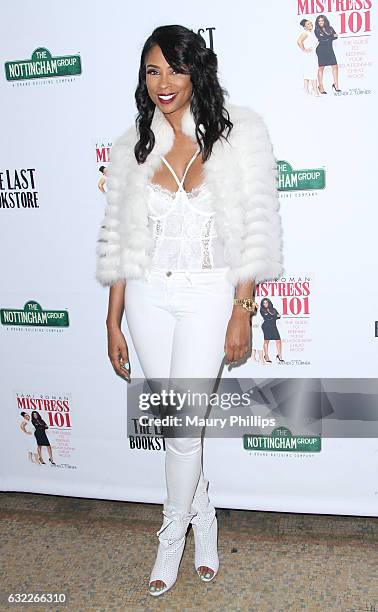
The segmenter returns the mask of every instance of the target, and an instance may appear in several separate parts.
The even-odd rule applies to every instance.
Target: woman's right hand
[[[130,382],[130,377],[131,371],[130,366],[128,370],[123,367],[123,364],[129,362],[128,349],[124,335],[119,327],[108,328],[108,355],[112,365],[116,373]]]

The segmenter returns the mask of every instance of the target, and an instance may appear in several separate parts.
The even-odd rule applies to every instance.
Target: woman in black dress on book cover
[[[340,93],[341,91],[338,87],[338,66],[336,57],[333,48],[333,41],[338,38],[338,36],[325,15],[320,15],[316,18],[315,25],[315,34],[319,42],[316,51],[318,58],[319,67],[318,71],[319,91],[323,94],[328,93],[324,90],[323,75],[325,66],[331,66],[334,81],[332,87],[333,91],[336,93]]]
[[[44,463],[42,456],[42,446],[46,446],[48,451],[49,456],[49,460],[52,465],[56,465],[52,457],[52,451],[51,446],[46,434],[46,429],[48,429],[48,426],[41,416],[37,411],[33,411],[31,414],[32,423],[35,429],[34,434],[37,442],[38,448],[38,456],[40,463]]]
[[[281,316],[274,307],[270,299],[264,298],[261,303],[260,309],[260,313],[263,319],[262,328],[264,335],[264,360],[271,363],[268,353],[269,340],[276,340],[277,353],[276,358],[280,363],[284,363],[284,359],[282,357],[282,342],[281,337],[277,328],[276,321]]]

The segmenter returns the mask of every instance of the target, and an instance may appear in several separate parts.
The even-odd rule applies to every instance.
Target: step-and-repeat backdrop
[[[127,383],[116,376],[108,360],[105,322],[109,292],[95,281],[95,247],[106,199],[106,170],[112,143],[135,119],[134,97],[141,47],[155,26],[179,22],[199,33],[218,56],[220,78],[233,103],[250,106],[263,115],[270,131],[279,168],[280,203],[285,243],[285,273],[277,282],[263,283],[256,290],[256,300],[268,298],[281,316],[276,323],[282,342],[282,363],[277,359],[278,345],[271,339],[268,349],[271,363],[263,363],[261,319],[253,319],[254,353],[247,363],[230,371],[225,368],[222,377],[269,381],[292,379],[373,379],[377,373],[377,347],[376,231],[378,218],[375,186],[377,25],[374,0],[297,0],[184,2],[176,5],[147,0],[141,5],[114,0],[55,3],[40,0],[30,3],[14,0],[2,5],[0,92],[2,107],[2,146],[0,152],[0,281],[1,411],[4,425],[1,454],[0,489],[162,503],[165,492],[164,443],[159,431],[126,429]],[[247,427],[252,444],[243,436],[205,439],[205,471],[215,505],[234,508],[364,515],[378,514],[378,438],[361,435],[342,437],[303,437],[304,431],[282,426],[266,434],[257,428]],[[327,19],[339,37],[332,43],[338,68],[324,67],[324,93],[319,95],[317,41],[313,31],[320,18]],[[37,431],[43,418],[50,446],[42,446],[43,465],[37,461]],[[124,320],[134,378],[143,376]],[[357,393],[347,401],[357,425],[360,407]],[[370,418],[377,404],[372,400]]]

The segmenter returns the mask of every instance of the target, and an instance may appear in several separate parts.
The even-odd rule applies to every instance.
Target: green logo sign
[[[5,63],[5,72],[7,81],[15,81],[29,79],[75,75],[81,74],[81,59],[79,55],[59,56],[53,57],[47,49],[42,47],[35,50],[32,54],[31,59],[9,61]]]
[[[276,451],[299,452],[320,452],[321,448],[321,440],[320,436],[304,436],[306,435],[296,436],[292,435],[291,431],[285,427],[276,427],[270,435],[263,435],[245,434],[243,437],[243,446],[245,450],[254,451],[268,451],[272,452]]]
[[[325,170],[321,168],[313,169],[309,169],[293,170],[292,166],[287,161],[277,161],[278,173],[278,191],[320,190],[325,188]]]
[[[29,301],[25,305],[23,309],[0,309],[0,320],[3,325],[16,325],[23,326],[46,327],[69,327],[69,322],[68,311],[64,310],[43,310],[37,302],[33,301]]]

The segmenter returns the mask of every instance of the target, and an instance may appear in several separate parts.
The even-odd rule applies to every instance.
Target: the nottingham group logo
[[[2,325],[10,326],[35,327],[45,328],[47,327],[60,328],[69,327],[69,318],[67,310],[43,310],[41,306],[35,301],[28,301],[25,305],[23,309],[7,308],[0,309],[0,320]]]
[[[279,451],[294,452],[321,452],[321,440],[320,436],[306,435],[293,435],[289,429],[285,427],[277,427],[272,431],[270,435],[252,434],[245,434],[243,437],[243,446],[245,450],[252,451],[262,451],[275,452]]]
[[[5,64],[5,73],[7,81],[15,81],[56,77],[62,77],[80,75],[82,71],[81,64],[81,59],[78,54],[53,57],[48,49],[41,47],[32,52],[31,59],[27,59],[8,61]]]
[[[286,161],[277,161],[278,173],[278,191],[305,191],[320,190],[325,188],[325,171],[323,168],[307,169],[300,169],[296,170]]]

